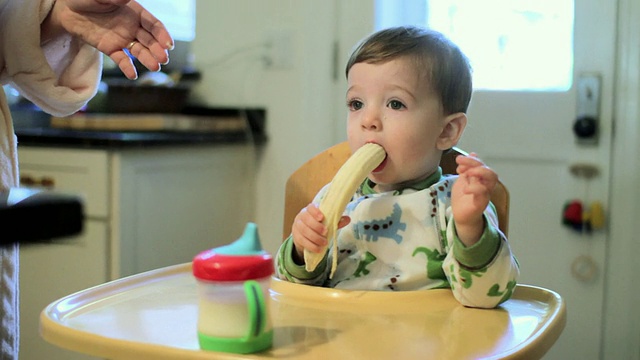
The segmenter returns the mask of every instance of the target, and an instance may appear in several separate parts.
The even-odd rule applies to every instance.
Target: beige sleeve
[[[0,79],[3,83],[10,82],[27,98],[47,112],[59,116],[67,115],[78,110],[95,95],[101,74],[102,56],[97,50],[79,40],[68,35],[61,36],[50,41],[43,47],[40,43],[40,25],[47,15],[54,0],[0,0]]]

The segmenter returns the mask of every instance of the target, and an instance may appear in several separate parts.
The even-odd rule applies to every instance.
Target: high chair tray
[[[196,282],[191,273],[191,264],[187,263],[143,273],[114,281],[67,296],[50,304],[41,314],[41,333],[45,340],[57,346],[93,356],[111,359],[238,359],[271,358],[317,359],[322,358],[343,359],[458,359],[488,357],[533,359],[541,357],[553,344],[563,329],[566,319],[564,301],[554,292],[533,286],[518,286],[511,299],[496,309],[486,310],[462,307],[453,297],[450,290],[395,292],[344,291],[300,285],[273,279],[270,306],[274,340],[272,348],[256,354],[240,355],[199,350],[196,330],[197,310]]]

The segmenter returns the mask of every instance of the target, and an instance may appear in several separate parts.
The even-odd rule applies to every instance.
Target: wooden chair
[[[300,167],[288,179],[285,189],[285,210],[283,228],[283,238],[288,237],[295,217],[300,210],[309,204],[320,189],[325,185],[330,182],[335,174],[351,154],[350,149],[347,142],[343,142],[329,148],[315,156]],[[506,235],[508,234],[509,193],[504,184],[499,182],[490,198],[496,208],[501,231]],[[440,164],[444,174],[456,174],[455,156],[467,153],[457,148],[453,148],[443,156]]]

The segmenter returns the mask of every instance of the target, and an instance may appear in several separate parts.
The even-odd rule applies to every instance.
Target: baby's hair
[[[442,34],[436,31],[424,28],[412,26],[401,26],[381,30],[362,40],[355,48],[346,66],[346,73],[347,77],[352,66],[358,63],[378,64],[404,57],[411,59],[414,63],[420,75],[425,77],[440,98],[444,111],[447,115],[459,112],[466,112],[471,98],[472,88],[471,69],[468,59],[455,44]]]

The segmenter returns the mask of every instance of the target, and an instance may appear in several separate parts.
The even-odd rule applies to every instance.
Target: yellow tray
[[[52,303],[41,313],[41,333],[45,340],[60,347],[98,357],[113,359],[247,359],[259,358],[332,359],[458,359],[487,357],[532,359],[541,357],[555,342],[565,325],[566,313],[564,301],[557,293],[533,286],[518,286],[512,298],[497,309],[487,310],[462,307],[453,297],[450,290],[398,292],[345,291],[294,284],[273,279],[270,307],[274,333],[274,343],[271,349],[257,354],[240,355],[203,351],[199,349],[196,330],[197,314],[196,282],[191,273],[191,264],[181,264],[128,277],[75,293]]]

